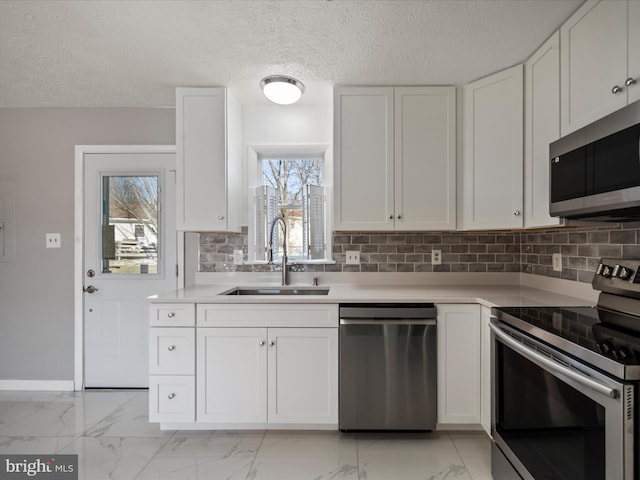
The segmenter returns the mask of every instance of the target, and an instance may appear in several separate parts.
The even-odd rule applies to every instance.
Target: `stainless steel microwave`
[[[564,218],[600,221],[625,221],[640,220],[640,101],[629,105],[593,123],[550,144],[550,215]]]

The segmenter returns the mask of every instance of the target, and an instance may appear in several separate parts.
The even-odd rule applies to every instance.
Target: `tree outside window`
[[[322,230],[322,237],[321,242],[324,246],[324,201],[322,200],[320,209],[317,198],[319,194],[323,199],[323,159],[319,157],[302,158],[298,157],[292,157],[280,158],[271,156],[261,158],[262,180],[267,192],[274,192],[276,199],[276,208],[266,212],[257,212],[260,221],[266,220],[265,227],[273,220],[274,214],[284,217],[287,225],[287,234],[288,256],[293,259],[305,259],[316,258],[309,252],[317,251],[318,247],[312,248],[311,243],[313,235],[318,238],[318,230]],[[282,245],[283,239],[283,232],[279,228],[274,235],[274,245]],[[264,238],[258,238],[258,246],[263,241],[268,243],[268,228],[262,228],[264,232]],[[270,200],[263,200],[262,205],[268,205]],[[281,252],[276,253],[274,247],[274,256],[279,257]],[[318,228],[319,222],[322,222],[322,229]],[[262,233],[258,233],[258,237],[262,237]],[[323,214],[318,215],[321,209]],[[262,256],[258,251],[257,255]]]

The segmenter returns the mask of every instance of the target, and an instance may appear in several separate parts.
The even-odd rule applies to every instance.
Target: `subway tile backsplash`
[[[324,265],[306,265],[306,271],[318,272],[522,272],[583,282],[590,282],[600,257],[640,259],[640,222],[594,227],[566,228],[557,227],[543,230],[460,232],[334,232],[332,256],[336,263]],[[246,260],[247,250],[247,234],[206,233],[199,236],[199,267],[201,272],[232,271],[269,271],[270,265],[248,265],[234,266],[232,258],[234,250],[242,249]],[[360,251],[360,265],[346,265],[346,252],[351,250]],[[552,271],[552,257],[553,253],[561,253],[563,258],[563,272]],[[431,264],[431,252],[435,249],[442,251],[442,265]]]

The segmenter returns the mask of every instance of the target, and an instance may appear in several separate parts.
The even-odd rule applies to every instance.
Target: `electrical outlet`
[[[346,254],[346,264],[360,265],[360,252],[358,251],[347,251]]]
[[[558,271],[558,272],[562,271],[562,254],[560,253],[555,253],[552,255],[552,259],[553,271]]]
[[[431,261],[432,265],[441,265],[442,263],[442,251],[440,250],[432,250],[431,255]]]
[[[243,250],[234,250],[233,255],[233,265],[242,265],[243,263]]]
[[[61,234],[59,233],[46,233],[45,239],[46,241],[46,248],[61,248]]]

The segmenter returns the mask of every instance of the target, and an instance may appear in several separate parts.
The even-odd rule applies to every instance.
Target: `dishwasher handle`
[[[369,325],[373,326],[378,325],[419,325],[434,326],[437,324],[436,319],[416,319],[412,318],[408,319],[360,319],[340,318],[340,325]]]

